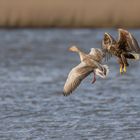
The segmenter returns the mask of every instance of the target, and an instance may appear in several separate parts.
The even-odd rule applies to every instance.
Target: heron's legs
[[[96,80],[96,76],[94,70],[93,73],[93,79],[92,84],[94,84]]]

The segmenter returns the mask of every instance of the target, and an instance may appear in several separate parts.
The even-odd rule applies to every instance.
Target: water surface
[[[79,62],[79,58],[77,54],[69,52],[68,49],[71,45],[76,45],[87,52],[93,47],[101,47],[101,42],[104,32],[110,32],[113,36],[117,37],[117,33],[115,29],[42,29],[34,30],[30,29],[14,30],[7,30],[1,29],[0,32],[0,140],[79,140],[139,140],[140,136],[140,65],[138,61],[134,63],[130,62],[130,66],[127,70],[127,74],[121,76],[119,73],[119,67],[116,63],[115,59],[111,59],[107,63],[110,67],[110,73],[108,78],[104,80],[98,78],[95,84],[91,85],[92,75],[85,79],[78,89],[77,88],[71,96],[65,97],[62,94],[63,86],[67,76],[72,67],[76,66]],[[139,41],[140,41],[140,30],[130,30]]]

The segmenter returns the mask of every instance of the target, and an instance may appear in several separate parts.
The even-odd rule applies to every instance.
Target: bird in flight
[[[102,44],[103,52],[105,53],[105,57],[108,58],[113,55],[117,57],[119,65],[120,65],[120,72],[121,74],[126,72],[127,70],[127,68],[125,67],[129,66],[128,61],[128,59],[139,60],[140,58],[139,53],[140,55],[140,49],[137,41],[131,33],[126,30],[122,29],[118,29],[118,40],[116,41],[109,33],[105,33],[104,36],[103,41],[102,39]]]
[[[89,74],[93,73],[94,75],[92,83],[94,83],[96,80],[96,75],[100,76],[102,78],[106,78],[109,72],[109,69],[107,65],[102,65],[101,62],[104,56],[104,55],[101,49],[95,48],[91,48],[91,50],[89,54],[85,53],[75,46],[73,46],[69,48],[70,51],[78,53],[80,57],[80,64],[79,64],[72,69],[68,75],[67,79],[65,83],[63,91],[63,95],[66,96],[70,95],[80,84],[84,78],[86,78]]]

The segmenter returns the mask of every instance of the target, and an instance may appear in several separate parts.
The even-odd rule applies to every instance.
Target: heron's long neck
[[[84,52],[79,51],[78,53],[80,57],[81,62],[85,59],[86,55]]]
[[[79,54],[81,62],[85,59],[86,55],[84,52],[82,52],[78,47],[75,52],[77,52]]]

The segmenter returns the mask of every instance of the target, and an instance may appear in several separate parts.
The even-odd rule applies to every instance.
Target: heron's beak
[[[76,52],[78,51],[78,48],[75,46],[73,46],[69,48],[69,51]]]
[[[71,47],[67,50],[72,51],[73,51]]]

